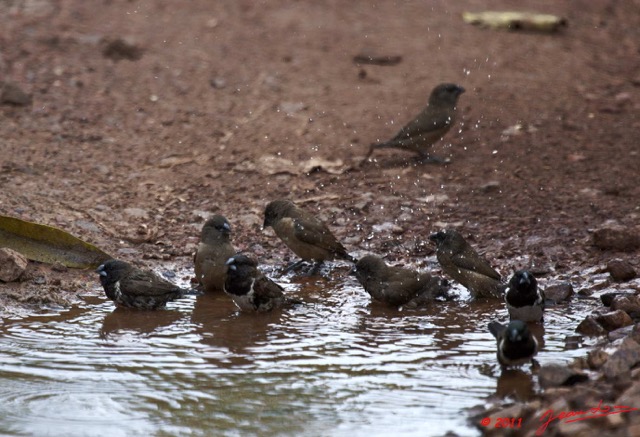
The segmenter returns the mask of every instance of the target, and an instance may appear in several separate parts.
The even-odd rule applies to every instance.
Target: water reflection
[[[496,395],[501,398],[512,398],[519,402],[525,402],[533,398],[534,392],[534,385],[532,373],[521,369],[504,369],[497,380]]]
[[[530,369],[501,372],[495,357],[495,340],[486,328],[490,320],[506,321],[508,317],[502,302],[442,301],[426,309],[404,310],[378,305],[351,278],[338,275],[337,279],[291,276],[278,278],[290,293],[306,304],[266,314],[249,314],[238,311],[231,300],[222,294],[194,297],[170,303],[166,311],[151,312],[116,310],[111,302],[93,297],[68,310],[2,322],[0,329],[0,434],[89,436],[94,435],[212,435],[284,435],[412,434],[442,435],[451,429],[460,435],[477,435],[477,430],[468,427],[462,409],[481,403],[492,394],[526,399],[534,390]],[[570,350],[565,341],[591,303],[574,300],[571,311],[561,304],[545,314],[545,325],[531,328],[544,345],[537,359],[543,363],[565,361],[582,354],[581,349]]]
[[[185,315],[181,312],[173,310],[155,311],[140,311],[123,307],[119,307],[104,317],[100,332],[100,338],[105,340],[114,335],[127,333],[144,334],[151,334],[175,323]]]

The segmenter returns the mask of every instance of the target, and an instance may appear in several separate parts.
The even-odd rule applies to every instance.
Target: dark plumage
[[[161,308],[165,306],[167,302],[180,298],[188,294],[193,294],[193,291],[183,289],[150,271],[138,269],[128,263],[118,260],[110,260],[99,266],[96,271],[100,276],[100,281],[108,298],[115,302],[117,306],[147,310]]]
[[[495,321],[490,322],[488,326],[490,331],[497,341],[497,357],[499,362],[503,367],[523,365],[531,361],[538,351],[538,343],[536,339],[530,332],[527,326],[523,321],[517,320],[512,320],[507,326]]]
[[[476,252],[456,230],[444,230],[431,235],[430,239],[437,245],[436,255],[443,272],[468,289],[474,298],[501,298],[504,291],[504,286],[501,282],[501,276],[491,266],[487,260]]]
[[[427,106],[412,120],[408,123],[389,141],[371,144],[368,154],[365,158],[365,162],[373,154],[374,150],[381,148],[397,148],[414,152],[423,160],[444,161],[439,158],[429,156],[431,146],[448,132],[456,120],[456,107],[458,98],[465,90],[459,85],[448,83],[444,83],[435,87],[431,92]]]
[[[356,277],[365,290],[374,300],[382,302],[392,306],[399,306],[416,307],[428,305],[437,297],[448,298],[447,287],[441,284],[441,280],[426,273],[421,273],[405,268],[387,266],[381,258],[373,255],[367,255],[356,263],[354,271]]]
[[[269,203],[265,208],[264,228],[271,226],[279,238],[298,256],[304,261],[313,261],[319,263],[337,258],[355,262],[354,258],[350,256],[342,244],[338,241],[325,224],[309,213],[297,207],[293,202],[286,200],[276,200]]]
[[[545,299],[544,292],[538,288],[536,279],[532,274],[527,271],[517,271],[511,278],[507,286],[505,299],[511,320],[521,320],[525,322],[536,322],[542,320],[545,306]]]
[[[228,259],[233,256],[236,252],[230,241],[231,227],[228,221],[224,216],[218,215],[214,215],[206,221],[202,229],[201,240],[198,246],[194,259],[194,268],[197,281],[202,285],[205,292],[223,291],[227,268],[225,264]]]
[[[229,294],[240,309],[246,311],[257,311],[262,312],[285,306],[291,304],[299,303],[299,301],[288,298],[283,294],[284,289],[279,285],[264,275],[257,267],[257,261],[243,254],[237,254],[228,260],[226,264],[228,268],[224,291]]]

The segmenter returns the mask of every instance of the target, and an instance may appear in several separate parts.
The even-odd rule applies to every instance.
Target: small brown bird
[[[309,213],[297,207],[293,202],[286,200],[276,200],[269,203],[266,207],[263,228],[272,227],[279,238],[302,260],[285,269],[288,271],[299,266],[304,261],[313,261],[318,264],[337,258],[355,262],[354,258],[348,254],[345,248],[333,235],[326,225]]]
[[[501,282],[501,275],[494,270],[486,259],[477,253],[469,243],[455,230],[445,230],[433,234],[428,238],[436,244],[436,255],[443,272],[468,289],[474,298],[499,298],[503,296],[505,286]]]
[[[100,276],[100,281],[108,298],[115,302],[117,306],[146,310],[162,308],[170,301],[192,294],[198,294],[192,290],[185,290],[149,271],[136,268],[128,263],[118,260],[110,260],[99,266],[96,271]]]
[[[230,241],[231,227],[227,219],[221,215],[214,215],[206,221],[202,229],[201,237],[201,241],[198,246],[194,259],[194,268],[197,281],[202,285],[205,292],[223,291],[227,268],[225,264],[229,258],[233,256],[236,252]]]
[[[413,120],[408,123],[389,141],[371,144],[369,151],[363,162],[369,159],[375,150],[381,148],[396,148],[416,152],[421,162],[444,162],[444,160],[429,154],[432,145],[447,133],[456,120],[456,107],[459,96],[466,91],[461,86],[449,83],[444,83],[435,87],[431,93],[427,105]]]
[[[411,308],[425,306],[432,302],[438,297],[448,298],[447,287],[443,285],[441,280],[426,273],[421,273],[405,268],[395,266],[393,267],[387,266],[381,258],[373,255],[367,255],[360,259],[355,265],[354,273],[359,282],[375,301],[379,301],[391,306],[405,306]]]
[[[231,296],[237,306],[244,311],[252,311],[263,312],[268,311],[288,305],[296,304],[301,302],[294,299],[290,299],[283,294],[284,289],[279,285],[264,275],[257,267],[257,261],[243,254],[236,254],[227,261],[228,270],[224,288],[224,291]]]

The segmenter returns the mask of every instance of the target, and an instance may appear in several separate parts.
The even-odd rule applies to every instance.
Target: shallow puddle
[[[170,303],[166,311],[140,312],[114,309],[113,303],[100,297],[86,297],[82,304],[67,310],[16,319],[4,319],[0,327],[0,433],[4,435],[127,436],[222,435],[345,435],[441,435],[450,430],[462,435],[479,435],[479,431],[467,424],[465,408],[481,404],[488,395],[515,391],[523,398],[536,389],[528,367],[522,372],[501,372],[495,357],[495,341],[486,328],[492,319],[507,320],[504,303],[449,302],[419,311],[400,311],[371,304],[368,296],[352,279],[337,272],[335,282],[317,278],[278,279],[291,292],[307,304],[271,314],[240,314],[227,296],[201,296]],[[538,355],[539,363],[566,362],[585,353],[581,344],[567,341],[596,300],[575,298],[569,302],[549,309],[545,317],[543,350]]]

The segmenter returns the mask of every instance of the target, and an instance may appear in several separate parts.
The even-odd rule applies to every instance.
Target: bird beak
[[[435,233],[434,233],[429,236],[429,240],[433,242],[437,245],[438,243],[442,241],[442,232],[437,232]]]
[[[354,276],[356,275],[357,269],[356,265],[353,265],[350,270],[349,273],[349,275]]]
[[[511,342],[515,343],[516,342],[520,342],[522,339],[522,337],[519,331],[515,330],[513,330],[508,332],[508,337],[510,341]]]
[[[228,259],[225,264],[228,268],[229,269],[235,271],[237,270],[237,266],[234,263],[236,258],[232,257]]]
[[[107,274],[104,270],[104,264],[100,265],[95,271],[97,273],[101,276],[107,276]]]
[[[458,86],[458,94],[461,94],[465,92],[466,91],[465,88],[461,87],[463,86]]]
[[[229,223],[224,223],[222,227],[224,228],[222,229],[228,233],[232,232],[231,231],[231,225],[230,227]]]

